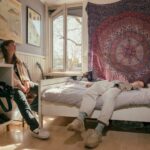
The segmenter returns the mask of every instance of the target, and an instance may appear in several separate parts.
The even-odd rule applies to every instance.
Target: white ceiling
[[[41,0],[41,2],[46,3],[50,5],[59,5],[67,3],[66,4],[76,3],[80,3],[84,0]]]

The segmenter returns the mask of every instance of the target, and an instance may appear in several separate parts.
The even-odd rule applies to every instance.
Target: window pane
[[[81,60],[82,52],[81,54],[82,42],[81,38],[82,36],[82,7],[73,7],[75,8],[70,8],[68,9],[67,20],[67,62],[67,71],[81,71],[82,67],[82,58]]]
[[[61,70],[65,68],[63,68],[64,54],[63,48],[64,42],[63,43],[64,38],[64,34],[63,27],[64,20],[63,22],[64,18],[63,15],[60,15],[56,17],[53,21],[53,70]]]

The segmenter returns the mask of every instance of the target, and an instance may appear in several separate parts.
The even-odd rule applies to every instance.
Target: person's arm
[[[21,80],[24,81],[30,81],[27,71],[22,62],[19,62],[17,65],[17,66]]]
[[[18,72],[21,82],[22,86],[21,84],[20,87],[24,93],[28,93],[30,89],[30,80],[26,69],[21,61],[18,61],[20,62],[16,62],[18,63],[16,64]]]
[[[15,73],[14,71],[13,77],[14,83],[14,87],[15,87],[21,90],[23,93],[27,93],[27,90],[25,86],[24,85],[23,86],[21,82]]]
[[[89,82],[84,86],[88,88],[92,86],[93,84],[93,82]]]
[[[26,90],[27,93],[30,89],[30,79],[29,79],[27,71],[24,66],[22,62],[18,62],[20,63],[17,63],[17,67],[20,78],[22,83]]]

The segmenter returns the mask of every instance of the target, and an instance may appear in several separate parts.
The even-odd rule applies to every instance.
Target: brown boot
[[[74,131],[81,132],[85,130],[84,123],[83,121],[77,118],[73,120],[74,121],[70,123],[67,127],[68,130]]]
[[[99,134],[95,131],[97,130],[92,129],[88,129],[86,133],[85,142],[85,147],[92,148],[93,148],[97,147],[102,140],[102,134]]]

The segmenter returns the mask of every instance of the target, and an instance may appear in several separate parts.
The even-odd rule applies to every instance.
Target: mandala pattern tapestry
[[[143,80],[146,82],[148,82],[150,78],[150,0],[123,0],[110,4],[105,4],[101,5],[89,3],[87,5],[88,22],[89,34],[89,68],[94,70],[99,77],[104,79],[111,80],[118,79],[123,81],[127,81],[131,82],[137,80]]]

